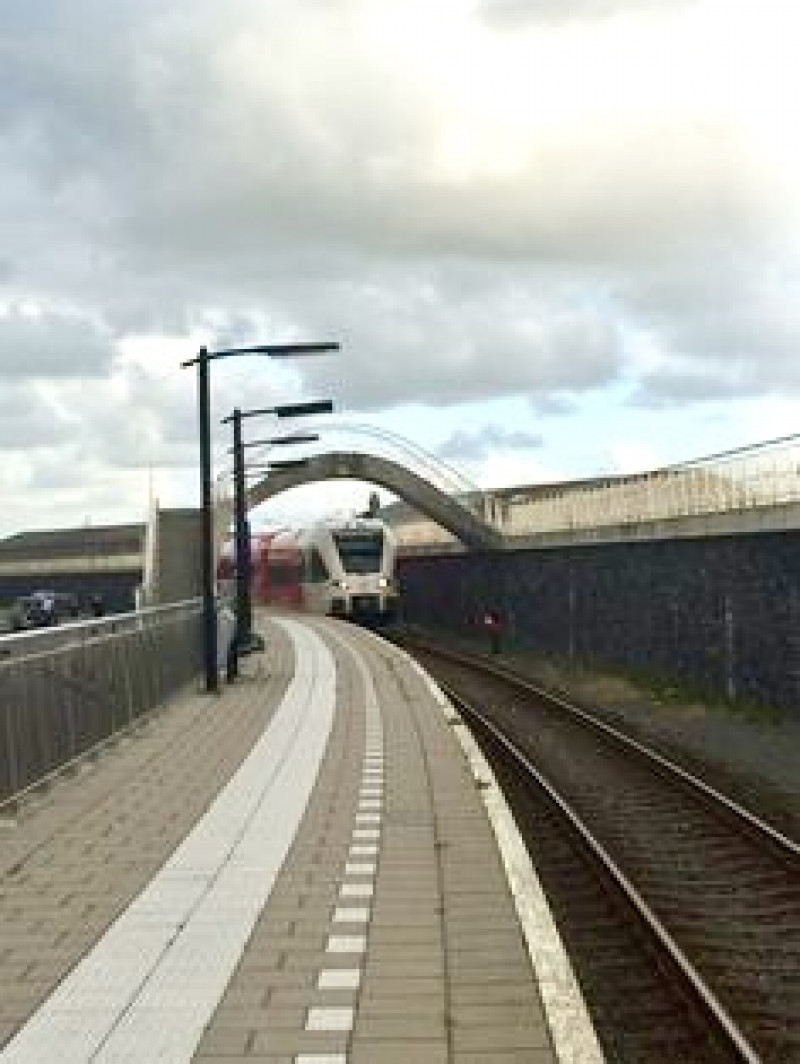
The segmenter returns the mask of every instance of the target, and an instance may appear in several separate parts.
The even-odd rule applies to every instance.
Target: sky
[[[642,470],[796,431],[800,426],[800,66],[796,59],[800,12],[786,0],[250,0],[3,0],[0,41],[0,532],[144,520],[152,496],[163,506],[196,506],[199,499],[196,372],[179,366],[205,343],[211,350],[252,343],[339,342],[338,354],[291,359],[241,358],[212,364],[214,476],[224,485],[230,469],[228,413],[306,399],[332,398],[338,414],[321,430],[319,448],[369,446],[400,436],[483,488]],[[370,486],[325,485],[295,491],[258,509],[264,524],[366,503]],[[269,417],[247,422],[248,438],[271,436],[286,426]]]

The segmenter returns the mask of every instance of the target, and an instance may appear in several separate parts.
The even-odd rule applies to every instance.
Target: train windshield
[[[344,533],[338,532],[333,535],[345,572],[354,573],[365,573],[378,572],[381,568],[383,544],[383,535],[381,531],[367,533]]]

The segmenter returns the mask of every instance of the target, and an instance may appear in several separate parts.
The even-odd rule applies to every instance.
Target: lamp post
[[[249,355],[262,355],[268,357],[288,357],[296,355],[318,354],[340,350],[337,342],[259,345],[210,352],[203,345],[196,357],[181,363],[182,368],[197,365],[201,494],[202,584],[203,612],[203,650],[206,691],[218,692],[216,620],[214,593],[214,562],[211,493],[210,398],[209,387],[209,364],[212,360]]]
[[[252,636],[250,590],[251,557],[250,552],[250,531],[246,508],[246,495],[241,423],[242,416],[240,408],[235,408],[230,418],[233,425],[235,544],[236,570],[236,622],[235,637],[237,654],[248,652],[252,649]]]
[[[236,653],[246,653],[263,647],[262,641],[254,636],[253,629],[251,587],[251,550],[250,529],[247,513],[244,449],[248,446],[261,445],[266,442],[272,445],[315,441],[319,439],[318,434],[309,434],[279,437],[268,441],[254,441],[248,444],[243,443],[241,422],[245,418],[273,414],[280,418],[296,417],[333,412],[332,400],[316,400],[311,401],[243,411],[238,408],[222,420],[222,424],[233,423],[233,449],[236,577]]]

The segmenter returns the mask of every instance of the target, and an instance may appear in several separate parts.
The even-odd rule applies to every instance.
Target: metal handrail
[[[800,435],[791,435],[640,473],[596,478],[590,481],[521,487],[493,512],[494,526],[509,538],[615,526],[633,526],[656,521],[730,514],[800,505]],[[415,516],[405,532],[401,524],[397,529],[399,543],[439,541],[434,525]],[[800,523],[800,514],[787,517],[787,521]]]
[[[0,638],[0,808],[17,800],[23,793],[66,765],[94,749],[119,730],[129,726],[202,671],[202,600],[194,600],[134,612],[68,623],[55,628],[12,634]]]

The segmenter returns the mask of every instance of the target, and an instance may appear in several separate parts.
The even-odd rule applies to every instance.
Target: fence
[[[612,526],[621,526],[688,517],[732,513],[800,504],[800,437],[793,435],[676,465],[632,475],[600,477],[575,483],[542,484],[496,495],[493,507],[491,494],[487,494],[486,519],[508,538]],[[453,538],[431,522],[417,516],[395,528],[401,545],[420,545],[450,542]]]
[[[155,706],[198,673],[202,667],[202,605],[199,599],[188,602],[2,638],[0,642],[0,789],[0,803],[26,790],[55,770],[83,754]]]
[[[512,500],[501,529],[509,536],[612,525],[621,525],[702,515],[720,514],[800,503],[800,437],[792,435],[636,475],[601,479],[580,485],[541,486],[535,498]]]

